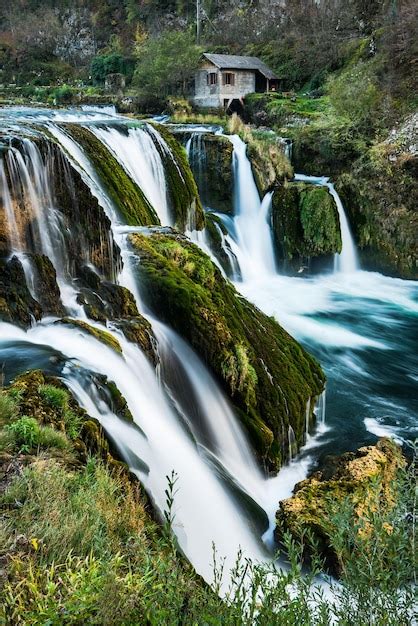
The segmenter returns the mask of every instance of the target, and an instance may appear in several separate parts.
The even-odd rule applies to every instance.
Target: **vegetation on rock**
[[[170,131],[162,125],[151,124],[162,139],[165,146],[159,141],[154,142],[160,153],[164,166],[171,207],[175,225],[180,231],[191,230],[200,230],[205,226],[204,214],[196,183],[191,170],[185,150]]]
[[[341,252],[341,237],[338,213],[333,199],[326,187],[317,186],[300,183],[289,183],[278,188],[273,196],[272,213],[273,231],[278,259],[281,265],[287,270],[298,270],[304,264],[309,264],[310,258],[325,257]]]
[[[106,147],[90,130],[76,124],[65,124],[65,129],[82,147],[93,164],[105,188],[126,224],[135,226],[158,225],[159,221],[154,209],[150,204],[142,191],[125,171],[113,155]]]
[[[280,139],[274,132],[270,131],[265,132],[252,129],[246,125],[234,114],[231,118],[229,126],[229,131],[233,134],[239,134],[243,140],[248,144],[247,153],[251,162],[252,168],[259,193],[263,197],[265,193],[284,181],[293,178],[293,169],[288,159],[284,153],[284,146],[280,143]]]
[[[332,570],[340,573],[344,570],[346,560],[355,557],[352,550],[347,549],[346,544],[340,544],[340,514],[349,512],[352,518],[352,526],[357,535],[355,552],[366,546],[369,539],[375,532],[374,523],[382,524],[388,535],[398,532],[396,518],[393,513],[398,495],[396,491],[398,474],[405,466],[405,460],[399,447],[391,439],[381,439],[376,445],[360,448],[357,452],[344,454],[340,457],[329,457],[322,468],[296,486],[294,496],[281,502],[277,517],[276,534],[279,540],[282,533],[287,531],[300,540],[308,530],[315,540],[317,548],[326,559],[327,564]]]
[[[239,410],[240,417],[258,454],[271,469],[278,468],[288,457],[288,427],[292,424],[299,446],[303,441],[305,434],[305,412],[308,399],[318,396],[323,389],[324,375],[315,360],[271,318],[266,316],[240,296],[207,256],[188,240],[174,232],[164,233],[155,232],[149,235],[135,234],[130,236],[131,243],[140,260],[138,268],[145,301],[155,313],[189,341],[217,376]]]

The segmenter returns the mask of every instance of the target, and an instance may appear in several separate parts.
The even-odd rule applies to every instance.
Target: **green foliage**
[[[62,417],[65,425],[65,429],[70,439],[76,439],[79,433],[81,425],[81,420],[71,409],[69,405],[69,394],[67,390],[48,384],[39,386],[38,390],[40,395],[43,400]]]
[[[111,74],[119,73],[124,75],[131,79],[134,71],[134,59],[123,56],[120,52],[112,52],[108,54],[99,55],[93,58],[91,65],[91,73],[94,83],[99,84],[104,84],[106,77]]]
[[[18,401],[19,397],[18,395],[14,397],[7,393],[3,392],[0,395],[0,426],[4,425],[8,422],[15,418],[18,412]]]
[[[35,418],[23,416],[11,423],[5,426],[6,435],[9,435],[9,444],[12,444],[22,452],[30,452],[38,447],[45,448],[53,448],[64,449],[68,448],[69,443],[64,433],[59,432],[52,428],[47,426],[41,426]]]
[[[415,480],[411,467],[404,469],[393,484],[398,500],[389,520],[379,509],[373,513],[374,533],[359,537],[358,528],[353,522],[353,511],[343,505],[334,517],[337,530],[335,542],[345,554],[345,569],[339,582],[331,581],[326,594],[316,585],[323,565],[321,559],[313,553],[309,572],[301,566],[306,545],[315,546],[314,537],[306,531],[297,542],[289,533],[284,534],[281,562],[255,563],[239,552],[232,570],[227,572],[221,556],[213,546],[213,584],[205,585],[177,551],[173,540],[159,530],[148,515],[137,483],[130,482],[125,473],[114,473],[93,458],[79,471],[69,471],[51,460],[39,459],[20,475],[16,476],[0,498],[0,504],[6,513],[0,520],[0,538],[3,550],[8,551],[7,579],[0,593],[0,619],[18,625],[59,624],[126,625],[147,623],[153,626],[163,624],[193,626],[200,624],[231,626],[363,626],[368,623],[383,626],[408,626],[412,623],[413,589],[409,585],[413,571],[414,545],[414,522],[406,514],[415,514]],[[168,505],[167,517],[173,521],[177,477],[173,473],[168,479],[167,495]],[[15,536],[27,542],[25,550],[16,551]],[[223,601],[217,596],[223,590]],[[388,520],[393,530],[388,533]]]
[[[56,387],[53,385],[48,384],[44,384],[39,387],[39,392],[41,396],[45,401],[48,405],[55,409],[65,412],[68,408],[68,392],[61,388]]]
[[[188,85],[193,73],[198,66],[202,50],[193,43],[193,36],[187,31],[168,31],[162,34],[157,38],[148,40],[139,47],[137,54],[138,60],[134,76],[134,83],[142,91],[146,93],[170,94],[187,92]]]
[[[382,94],[378,87],[375,74],[373,70],[373,64],[361,62],[354,66],[349,68],[338,76],[330,79],[327,86],[330,101],[338,114],[347,118],[358,125],[363,126],[370,125],[374,128],[379,120],[382,97]]]

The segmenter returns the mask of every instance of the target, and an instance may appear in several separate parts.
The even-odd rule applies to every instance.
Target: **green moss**
[[[15,398],[16,410],[15,419],[25,416],[33,418],[42,426],[52,426],[57,430],[67,434],[70,439],[74,440],[78,437],[81,423],[84,417],[84,412],[78,406],[68,391],[57,379],[45,376],[42,372],[35,370],[21,375],[10,386],[6,388],[4,392],[7,397]]]
[[[349,504],[353,510],[353,518],[350,522],[354,528],[363,524],[361,533],[368,533],[372,530],[369,526],[370,515],[382,505],[386,511],[396,503],[393,488],[398,471],[406,465],[400,447],[389,439],[381,439],[376,446],[360,448],[357,452],[344,454],[340,457],[328,457],[322,469],[297,485],[293,496],[281,502],[277,516],[278,526],[275,534],[279,540],[283,537],[283,533],[287,531],[297,540],[301,539],[304,533],[310,531],[318,543],[322,555],[326,557],[329,566],[338,572],[344,565],[341,556],[335,549],[333,539],[338,533],[336,522],[338,512]]]
[[[93,133],[80,125],[72,124],[62,124],[65,129],[81,146],[91,161],[118,211],[128,225],[138,226],[155,225],[160,223],[158,217],[142,191],[129,176],[111,153],[101,141],[97,139]]]
[[[92,326],[86,322],[80,320],[76,320],[71,318],[64,318],[55,323],[64,324],[79,328],[83,331],[92,336],[101,342],[110,347],[116,352],[122,354],[122,350],[120,345],[118,341],[108,332],[102,329],[97,328]]]
[[[191,343],[216,375],[239,410],[239,414],[260,457],[272,468],[277,468],[287,456],[287,435],[289,423],[293,427],[299,444],[303,441],[306,403],[308,399],[318,395],[323,388],[324,376],[317,362],[271,318],[267,317],[238,294],[230,283],[224,279],[217,268],[201,250],[180,235],[153,233],[148,236],[136,234],[129,238],[140,259],[138,267],[143,287],[143,297],[152,310]]]
[[[317,186],[300,183],[290,183],[277,189],[273,197],[272,213],[273,223],[273,230],[278,258],[285,268],[297,270],[306,262],[315,257],[326,257],[340,252],[342,245],[338,212],[333,199],[326,187]]]
[[[168,155],[157,140],[155,143],[156,147],[159,151],[164,165],[166,175],[167,185],[170,197],[170,203],[175,225],[180,231],[191,230],[200,230],[204,227],[205,221],[204,214],[196,183],[191,170],[185,150],[168,129],[161,125],[155,124],[150,124],[153,128],[162,138],[169,150]]]
[[[307,256],[314,256],[328,254],[341,253],[342,245],[340,227],[337,209],[334,200],[325,187],[317,187],[308,186],[300,190],[300,218],[303,230]]]

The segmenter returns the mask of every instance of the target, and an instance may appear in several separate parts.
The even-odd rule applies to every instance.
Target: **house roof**
[[[251,70],[258,71],[269,79],[276,79],[278,78],[270,68],[266,64],[256,57],[246,56],[216,54],[204,53],[204,57],[217,67],[220,69],[230,69]]]

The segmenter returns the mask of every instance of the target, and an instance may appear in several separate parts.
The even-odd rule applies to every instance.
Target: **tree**
[[[137,54],[138,60],[133,81],[144,93],[169,95],[178,93],[185,94],[190,80],[199,63],[202,51],[193,41],[193,35],[188,32],[176,31],[162,33],[158,38],[147,40],[137,48]]]

